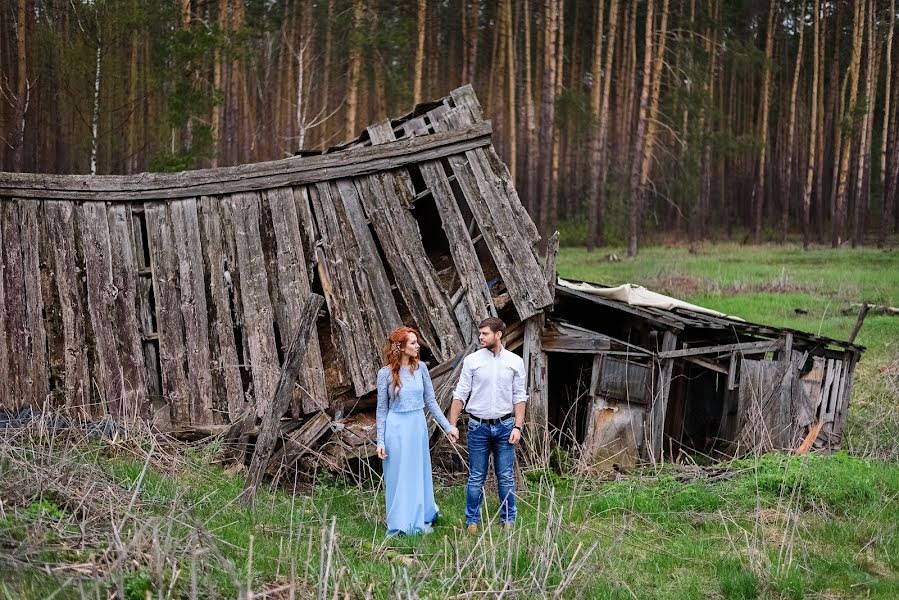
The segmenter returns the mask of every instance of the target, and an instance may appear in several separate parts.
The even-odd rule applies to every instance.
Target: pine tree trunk
[[[819,106],[819,77],[820,59],[819,55],[820,45],[820,0],[815,0],[814,7],[813,28],[813,48],[811,114],[809,121],[809,133],[808,160],[802,200],[802,232],[804,248],[808,248],[810,237],[810,220],[811,198],[817,159],[818,110]]]
[[[776,24],[777,5],[776,0],[770,0],[769,6],[766,35],[765,54],[765,63],[760,103],[758,133],[761,145],[759,153],[756,171],[756,180],[753,189],[753,241],[758,244],[761,240],[761,236],[765,191],[766,164],[768,152],[768,128],[773,55],[774,35]]]
[[[790,97],[789,120],[788,122],[785,176],[781,186],[782,190],[781,239],[782,244],[786,242],[789,225],[789,213],[792,184],[793,163],[795,154],[794,150],[796,121],[797,98],[802,62],[806,12],[806,5],[803,1],[801,17],[799,21],[799,38]]]
[[[638,235],[641,213],[641,201],[643,197],[641,190],[643,157],[644,153],[652,78],[653,54],[654,0],[648,0],[646,17],[644,55],[643,76],[636,132],[634,136],[634,148],[631,169],[631,178],[628,229],[628,245],[627,254],[631,257],[636,256],[638,251]]]
[[[843,242],[845,235],[847,208],[848,177],[852,146],[851,132],[842,134],[843,139],[838,172],[831,245],[838,248]],[[845,116],[850,118],[854,111],[857,99],[861,52],[863,37],[865,13],[865,2],[854,3],[853,41],[849,71],[849,99],[845,109]],[[842,131],[842,126],[837,128]]]
[[[890,0],[889,25],[885,55],[886,64],[885,75],[885,88],[880,165],[881,217],[878,232],[878,248],[884,248],[886,244],[886,238],[892,222],[892,208],[889,204],[887,186],[891,185],[888,181],[888,168],[887,151],[894,147],[888,144],[890,140],[891,86],[893,77],[892,60],[892,45],[894,33],[896,8],[896,0]]]
[[[362,60],[361,51],[361,40],[362,20],[364,12],[364,0],[353,0],[354,13],[353,28],[353,39],[350,44],[350,54],[346,101],[346,114],[344,132],[344,139],[351,139],[356,135],[359,97],[359,88],[361,84],[361,64]]]
[[[12,142],[13,153],[12,170],[16,172],[21,171],[24,165],[24,147],[26,119],[30,98],[30,83],[28,79],[28,61],[27,57],[28,43],[29,16],[32,12],[29,1],[19,0],[16,22],[17,66],[17,81]]]
[[[852,221],[851,243],[853,248],[863,241],[864,233],[864,215],[867,207],[869,194],[867,185],[870,180],[870,164],[871,144],[876,84],[876,74],[878,70],[878,63],[874,29],[875,25],[874,14],[874,0],[870,0],[868,8],[867,19],[867,44],[864,112],[861,116],[862,124],[859,145],[859,151],[855,199]]]
[[[555,88],[557,63],[556,56],[557,25],[559,14],[559,0],[543,0],[544,34],[543,38],[544,48],[544,67],[542,85],[539,145],[540,161],[540,173],[541,191],[538,199],[539,211],[538,230],[545,233],[548,220],[548,209],[550,188],[555,105]]]
[[[511,0],[505,0],[506,7],[505,11],[506,47],[506,78],[507,140],[508,153],[506,157],[513,183],[517,183],[517,134],[515,85],[516,81],[515,58],[515,46],[513,32],[513,14]]]
[[[593,250],[599,237],[600,218],[599,205],[599,188],[601,184],[601,162],[600,115],[603,97],[601,86],[609,78],[608,74],[603,75],[602,64],[604,5],[603,0],[597,0],[596,5],[596,19],[594,49],[592,67],[591,106],[591,116],[593,123],[591,130],[591,161],[590,190],[587,201],[588,232],[586,246],[588,252]],[[614,41],[610,35],[609,45],[614,47]]]
[[[669,0],[663,0],[662,4],[660,29],[656,37],[658,42],[653,42],[653,1],[649,1],[647,17],[646,55],[644,62],[644,84],[641,94],[640,119],[634,156],[629,217],[628,256],[636,256],[638,251],[638,238],[653,159],[653,154],[656,136],[662,74],[667,38],[667,22],[669,10]],[[647,97],[647,81],[651,81]],[[639,132],[640,127],[645,130],[645,134]],[[651,72],[647,69],[652,60]]]
[[[533,220],[539,221],[539,206],[537,196],[537,171],[539,154],[537,150],[537,133],[535,109],[534,103],[531,52],[531,38],[532,32],[531,23],[530,2],[523,2],[524,22],[524,52],[525,56],[524,65],[524,105],[526,125],[525,138],[526,152],[525,152],[527,192],[525,196],[526,207]]]
[[[551,169],[550,174],[550,189],[547,200],[547,213],[545,221],[545,227],[543,231],[544,239],[549,239],[556,228],[558,217],[561,146],[561,128],[554,114],[552,133]],[[555,86],[554,97],[558,98],[561,94],[563,89],[563,72],[565,43],[564,38],[564,0],[558,0],[557,45],[556,55]]]

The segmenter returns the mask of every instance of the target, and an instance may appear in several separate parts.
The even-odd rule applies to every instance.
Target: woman
[[[377,380],[378,393],[377,412],[377,454],[384,462],[388,536],[428,532],[438,516],[438,508],[434,499],[427,424],[423,409],[425,405],[451,441],[458,439],[458,430],[450,425],[437,403],[431,379],[427,367],[419,361],[419,343],[417,330],[407,327],[399,327],[389,335],[384,353],[387,365],[379,370]]]

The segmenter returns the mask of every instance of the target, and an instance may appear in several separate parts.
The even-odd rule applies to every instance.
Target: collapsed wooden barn
[[[336,461],[373,454],[375,379],[386,334],[401,323],[419,328],[441,403],[448,404],[462,356],[476,347],[476,323],[487,315],[499,315],[510,324],[506,345],[524,356],[529,370],[529,418],[534,430],[568,427],[560,415],[572,407],[601,415],[614,401],[616,414],[631,414],[634,429],[612,436],[599,418],[582,418],[580,439],[595,457],[622,443],[634,457],[659,460],[667,437],[685,446],[682,432],[667,428],[668,418],[691,405],[675,382],[684,368],[703,367],[718,375],[727,366],[732,391],[799,377],[809,364],[782,360],[788,371],[720,360],[719,352],[672,355],[698,343],[720,343],[738,333],[739,344],[770,340],[774,334],[702,321],[676,311],[649,311],[556,285],[553,242],[541,261],[536,245],[540,239],[490,141],[491,130],[469,85],[440,100],[418,106],[406,116],[369,127],[358,137],[319,155],[185,173],[95,177],[0,173],[0,406],[12,411],[22,406],[63,407],[85,419],[138,417],[168,431],[225,432],[243,447],[275,392],[286,348],[298,326],[300,308],[311,291],[324,295],[327,304],[312,336],[272,468],[283,467],[317,447],[319,458]],[[858,348],[833,342],[793,331],[774,356],[822,358],[829,389],[839,380],[828,436],[840,436]],[[595,379],[587,401],[570,399],[570,369],[587,361]],[[768,434],[750,419],[727,431],[731,438]],[[633,393],[634,366],[643,365],[641,393]],[[774,437],[774,447],[791,446],[795,432]]]

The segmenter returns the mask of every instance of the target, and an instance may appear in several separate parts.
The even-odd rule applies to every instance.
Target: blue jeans
[[[466,493],[466,524],[479,523],[481,519],[480,510],[483,501],[485,481],[487,474],[489,456],[492,455],[494,460],[494,470],[498,484],[498,491],[501,504],[500,511],[501,523],[514,522],[516,517],[515,488],[514,472],[515,448],[508,440],[514,424],[514,417],[493,425],[480,422],[475,416],[469,420],[467,442],[469,457],[469,477]]]

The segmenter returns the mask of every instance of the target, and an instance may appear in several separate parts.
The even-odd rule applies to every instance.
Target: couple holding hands
[[[445,417],[437,402],[428,369],[419,359],[419,335],[414,328],[399,327],[390,334],[385,351],[386,365],[377,374],[377,454],[384,462],[388,536],[428,532],[440,513],[434,499],[427,423],[423,408],[427,407],[452,444],[458,440],[459,432],[455,425],[463,408],[469,415],[467,444],[468,448],[469,476],[466,492],[466,524],[469,532],[477,533],[489,458],[492,454],[500,499],[500,520],[504,527],[514,523],[516,515],[514,469],[515,447],[520,440],[526,405],[526,374],[522,358],[504,348],[502,338],[505,328],[503,321],[492,316],[479,323],[480,349],[465,357],[460,378],[454,392],[449,418]]]

